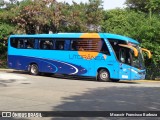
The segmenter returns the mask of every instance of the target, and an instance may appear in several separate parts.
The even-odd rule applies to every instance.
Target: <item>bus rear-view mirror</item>
[[[130,45],[120,44],[117,45],[128,48],[133,50],[135,58],[136,57],[138,57],[138,50],[134,47]]]
[[[149,60],[152,56],[152,55],[150,51],[144,48],[141,48],[141,50],[147,53]]]

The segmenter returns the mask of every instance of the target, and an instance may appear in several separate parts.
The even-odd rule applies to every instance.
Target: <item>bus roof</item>
[[[20,34],[16,35],[12,35],[9,37],[23,37],[27,38],[28,37],[43,38],[107,38],[114,39],[123,40],[129,42],[136,43],[134,44],[139,44],[139,42],[131,38],[124,36],[115,34],[105,33],[59,33],[55,34],[37,34],[31,35],[33,34],[27,35],[29,34],[24,34],[18,35]]]

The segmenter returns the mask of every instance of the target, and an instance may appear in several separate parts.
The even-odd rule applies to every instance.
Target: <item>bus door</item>
[[[123,80],[124,78],[124,80],[127,79],[127,80],[131,79],[131,62],[130,53],[130,49],[128,48],[120,47],[119,52],[119,61],[120,61],[119,65],[120,63],[119,68],[119,78]]]

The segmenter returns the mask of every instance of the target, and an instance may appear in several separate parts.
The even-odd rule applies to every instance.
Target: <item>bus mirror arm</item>
[[[152,55],[150,51],[144,48],[141,48],[142,51],[147,52],[149,60],[152,56]]]
[[[134,52],[134,56],[137,57],[138,57],[138,50],[134,47],[130,45],[121,44],[117,44],[120,46],[132,49]]]

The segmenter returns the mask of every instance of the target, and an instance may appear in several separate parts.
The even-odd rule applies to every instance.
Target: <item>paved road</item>
[[[79,79],[69,78],[67,79],[63,77],[59,78],[55,77],[43,76],[32,76],[27,74],[23,72],[4,72],[0,71],[0,111],[60,111],[160,111],[160,82],[147,82],[141,81],[125,82],[123,81],[118,83],[106,82],[98,82],[91,79]],[[71,118],[80,120],[82,119],[87,120],[90,118]],[[104,118],[97,118],[101,120]],[[145,120],[147,118],[140,118]],[[61,118],[55,118],[59,120]]]

